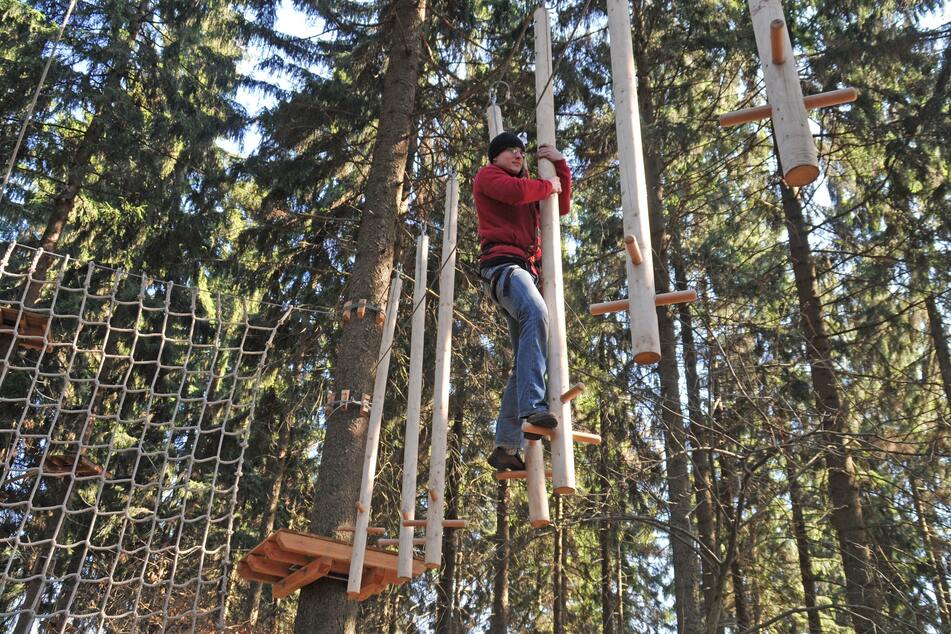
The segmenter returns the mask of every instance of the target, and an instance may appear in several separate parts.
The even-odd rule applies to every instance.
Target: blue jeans
[[[516,264],[502,264],[481,270],[483,289],[491,299],[490,281],[496,276],[495,296],[507,319],[514,358],[514,367],[503,392],[496,424],[496,445],[508,449],[520,449],[524,441],[520,419],[541,411],[548,411],[546,381],[547,364],[548,316],[547,308],[531,273]]]

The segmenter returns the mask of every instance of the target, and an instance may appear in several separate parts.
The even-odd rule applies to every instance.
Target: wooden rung
[[[773,65],[782,65],[785,61],[785,25],[783,20],[776,18],[770,24],[771,49]]]
[[[662,293],[655,296],[655,306],[664,306],[679,303],[696,301],[698,297],[696,291],[690,290]],[[589,313],[594,316],[627,310],[629,307],[628,299],[624,299],[592,304],[589,307]]]
[[[554,435],[556,428],[551,428],[541,427],[527,423],[522,423],[522,429],[523,433],[532,433],[543,436],[550,437]]]
[[[436,501],[438,499],[438,495],[436,491],[433,489],[429,489],[428,492],[429,496],[432,501]]]
[[[601,439],[600,435],[587,432],[573,431],[572,433],[574,441],[579,443],[599,445],[601,444]]]
[[[351,317],[352,300],[347,300],[344,304],[342,311],[342,322],[347,323]]]
[[[367,299],[360,299],[357,306],[356,313],[358,318],[364,319],[367,306]]]
[[[394,546],[398,546],[399,542],[399,538],[381,538],[376,541],[376,545],[383,547]],[[413,545],[425,545],[426,542],[426,538],[414,538],[412,541]]]
[[[858,96],[858,90],[851,87],[809,95],[804,97],[804,104],[807,109],[816,109],[839,105],[855,101]],[[759,106],[727,112],[719,116],[720,127],[730,127],[770,117],[772,113],[772,109],[770,105]]]
[[[332,559],[328,557],[321,557],[304,566],[275,584],[272,589],[272,596],[275,598],[282,598],[292,593],[296,590],[313,582],[329,573],[333,563]]]
[[[856,100],[859,94],[858,90],[854,88],[845,88],[811,95],[804,97],[804,103],[807,109],[814,109],[834,106],[852,102]]]
[[[466,521],[457,519],[445,519],[443,522],[443,528],[466,528]],[[415,519],[413,520],[404,520],[401,524],[405,527],[425,527],[428,522],[424,519]]]
[[[358,500],[355,504],[356,510],[360,513],[364,513],[366,510],[363,504],[359,501]]]
[[[381,535],[385,533],[385,527],[367,527],[366,531],[368,535]],[[354,532],[355,527],[351,526],[343,526],[337,529],[340,532]]]
[[[523,470],[518,471],[499,471],[494,474],[497,481],[508,480],[527,479],[527,471]],[[552,474],[552,470],[546,470],[545,473],[546,478],[551,478]]]
[[[585,383],[579,382],[575,384],[560,397],[561,403],[566,403],[572,400],[582,393],[585,387]]]
[[[340,399],[341,403],[341,409],[346,412],[349,404],[350,396],[350,389],[345,389],[341,391]]]
[[[698,296],[695,290],[691,289],[671,292],[659,294],[655,297],[655,306],[663,306],[681,303],[693,302],[697,300]]]
[[[635,236],[631,235],[626,235],[624,239],[626,249],[630,259],[634,265],[639,265],[643,263],[643,257]]]

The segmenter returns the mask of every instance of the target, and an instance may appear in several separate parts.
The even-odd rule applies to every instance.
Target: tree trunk
[[[782,201],[789,238],[790,256],[796,283],[803,332],[810,362],[812,382],[825,445],[828,491],[832,507],[832,524],[837,534],[846,584],[846,595],[852,610],[852,621],[857,633],[862,634],[886,631],[881,622],[883,597],[876,581],[871,543],[865,523],[852,455],[843,438],[848,431],[847,419],[840,400],[831,354],[830,342],[825,332],[814,264],[812,260],[805,220],[796,193],[780,181]]]
[[[721,475],[719,483],[719,492],[720,504],[729,532],[725,534],[724,540],[728,541],[725,566],[729,568],[729,579],[732,585],[733,595],[735,630],[742,631],[750,627],[750,615],[744,578],[741,564],[742,538],[740,534],[740,518],[736,517],[740,506],[737,497],[740,492],[735,485],[740,479],[735,458],[723,453],[720,457]],[[733,421],[725,436],[729,438],[739,438],[741,430],[740,426],[735,420],[736,416],[731,415],[729,420]],[[716,600],[720,602],[725,591],[725,579],[721,579],[716,590]],[[726,570],[722,570],[725,577]],[[711,623],[708,628],[714,627]]]
[[[274,475],[268,499],[268,508],[262,520],[259,534],[262,539],[267,536],[273,531],[278,510],[282,505],[282,497],[284,477],[286,473],[288,450],[293,440],[293,415],[291,414],[281,426],[275,453],[267,469],[267,473]],[[252,582],[249,603],[248,621],[252,628],[256,627],[259,617],[259,609],[263,583],[258,582]],[[297,379],[301,376],[297,373]]]
[[[387,69],[383,81],[382,107],[365,190],[364,212],[357,238],[357,253],[348,284],[349,299],[364,299],[381,306],[385,305],[389,279],[392,270],[397,221],[416,96],[422,27],[426,11],[426,0],[397,0],[386,25],[390,43]],[[354,524],[361,480],[367,423],[356,408],[335,411],[329,418],[317,481],[311,527],[316,534],[331,535],[342,524]],[[342,326],[338,345],[335,382],[338,390],[350,389],[352,394],[371,393],[382,330],[373,319],[351,319]],[[297,634],[355,632],[358,603],[347,600],[345,583],[325,579],[301,589],[294,629]]]
[[[937,307],[934,294],[929,294],[926,299],[926,306],[929,319],[930,333],[938,361],[943,388],[949,405],[951,405],[951,355],[945,335],[941,315]]]
[[[927,554],[933,577],[933,587],[943,632],[951,632],[951,595],[948,584],[948,575],[943,562],[941,546],[936,540],[922,505],[920,491],[914,478],[909,475],[908,480],[916,515],[920,538]]]
[[[702,548],[706,551],[700,559],[701,573],[701,592],[703,599],[703,612],[708,627],[719,622],[722,608],[716,588],[717,564],[712,558],[717,552],[713,518],[713,481],[709,450],[711,437],[703,423],[700,404],[700,386],[697,351],[694,336],[690,303],[678,304],[679,319],[681,326],[681,339],[683,348],[690,436],[692,448],[693,485],[696,502],[695,512],[698,537]],[[671,256],[678,288],[687,289],[686,267],[682,257],[679,238],[675,243]]]
[[[676,338],[672,311],[667,307],[659,307],[657,311],[661,354],[660,367],[661,393],[659,407],[661,420],[664,431],[671,532],[670,537],[674,574],[676,608],[679,634],[692,634],[702,632],[699,591],[699,565],[691,540],[693,533],[690,514],[693,510],[686,432],[682,414],[676,348]],[[670,240],[662,210],[663,193],[658,169],[663,160],[656,152],[646,151],[645,167],[652,241],[656,293],[662,293],[670,291],[670,281],[664,273],[667,269],[667,253]],[[643,119],[650,121],[652,117],[650,81],[642,76],[638,94]],[[643,61],[637,67],[644,68]]]
[[[493,601],[490,629],[490,634],[508,634],[508,611],[509,607],[508,588],[508,575],[510,552],[508,508],[508,479],[497,482],[497,509],[496,518],[497,524],[494,539],[495,543],[494,566]]]
[[[598,530],[600,558],[600,570],[602,629],[602,634],[614,634],[615,597],[612,591],[612,580],[614,575],[611,563],[611,555],[614,549],[613,545],[616,538],[616,524],[612,522],[602,522]],[[605,516],[610,514],[609,496],[611,491],[610,482],[608,447],[611,443],[605,412],[606,405],[599,397],[598,407],[599,433],[603,441],[599,447],[598,478],[598,486],[601,502],[601,514]]]
[[[124,47],[118,58],[114,60],[106,76],[102,91],[94,98],[95,110],[69,165],[65,184],[54,197],[54,207],[40,242],[40,247],[46,252],[55,252],[74,208],[76,199],[83,187],[91,166],[92,159],[99,149],[102,137],[108,125],[104,118],[104,112],[108,112],[112,106],[111,96],[122,91],[122,84],[129,74],[129,66],[136,39],[152,0],[142,0],[129,25],[127,41],[118,44]],[[34,305],[44,285],[47,272],[55,259],[45,256],[40,259],[28,285],[24,299],[24,306]],[[122,25],[116,25],[114,33],[123,33]]]
[[[436,616],[435,633],[440,634],[451,634],[456,631],[457,611],[455,586],[456,564],[458,553],[458,530],[443,530],[443,563],[436,588]],[[458,518],[459,497],[458,493],[462,468],[460,456],[463,437],[463,414],[465,406],[465,391],[458,389],[454,400],[452,433],[448,438],[447,454],[449,458],[446,483],[446,517],[452,519]]]
[[[815,609],[816,605],[816,597],[815,576],[813,572],[810,552],[802,504],[802,492],[794,466],[787,457],[786,464],[786,470],[793,521],[793,526],[797,547],[801,579],[803,587],[804,606],[809,609],[807,613],[810,634],[822,634],[820,615]]]

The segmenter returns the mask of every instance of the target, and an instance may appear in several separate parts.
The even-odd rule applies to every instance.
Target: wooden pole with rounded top
[[[657,363],[660,359],[659,331],[654,300],[656,294],[651,256],[652,249],[647,200],[647,189],[637,96],[636,74],[631,37],[631,26],[627,0],[607,0],[613,91],[615,106],[624,236],[630,253],[635,245],[641,261],[635,265],[633,254],[625,260],[629,291],[628,305],[634,362],[641,364]]]
[[[401,520],[415,520],[417,481],[417,469],[422,383],[422,371],[424,348],[426,300],[429,240],[424,228],[417,239],[415,268],[409,373],[409,385],[407,397],[407,415],[405,427],[401,506]],[[414,529],[402,521],[399,536],[399,553],[397,575],[399,580],[411,580],[412,574]]]
[[[427,568],[438,568],[441,562],[445,504],[444,498],[448,432],[449,387],[450,381],[451,344],[454,297],[454,280],[456,256],[456,230],[459,195],[459,186],[456,174],[452,172],[449,177],[446,191],[439,289],[433,406],[428,508],[427,513],[425,564]]]
[[[819,175],[817,152],[810,129],[794,55],[787,31],[780,0],[748,0],[754,34],[764,76],[766,91],[784,179],[789,186],[796,187],[803,186],[815,180]],[[779,28],[772,26],[781,23]]]
[[[561,253],[560,220],[558,195],[554,193],[540,203],[543,294],[549,315],[548,372],[548,409],[558,418],[558,425],[551,439],[552,482],[554,492],[561,494],[573,494],[576,490],[570,403],[562,403],[561,397],[570,387],[569,380]],[[550,31],[547,9],[542,5],[534,12],[535,50],[536,120],[538,144],[556,145]],[[556,173],[553,164],[544,158],[538,161],[539,177],[555,179]],[[533,473],[542,471],[539,464],[529,468],[528,487],[532,487]]]
[[[363,567],[365,556],[373,490],[375,477],[386,386],[402,282],[399,269],[395,269],[390,282],[390,291],[387,303],[383,334],[380,346],[380,353],[376,369],[370,414],[367,430],[364,464],[359,499],[356,503],[357,510],[347,590],[348,598],[357,598],[361,591]]]
[[[531,526],[542,527],[550,524],[550,519],[546,486],[543,451],[540,443],[531,441],[525,449],[525,456],[526,470],[534,474],[526,482],[528,496],[529,518]],[[504,130],[503,122],[500,109],[497,105],[491,104],[488,111],[488,122],[490,141],[498,134]]]
[[[504,130],[500,107],[493,102],[487,107],[487,115],[489,135],[489,142]]]

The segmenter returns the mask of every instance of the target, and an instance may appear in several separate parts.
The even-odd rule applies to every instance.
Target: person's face
[[[523,149],[516,147],[508,148],[497,155],[493,161],[494,164],[514,175],[518,175],[522,171],[524,164],[525,154]]]

